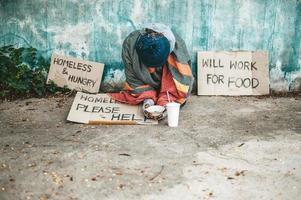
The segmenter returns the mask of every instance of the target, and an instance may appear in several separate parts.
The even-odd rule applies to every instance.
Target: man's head
[[[165,64],[167,60],[168,56],[170,52],[170,44],[168,40],[164,35],[157,33],[147,33],[145,34],[140,36],[137,40],[135,47],[141,61],[148,67],[159,67]]]

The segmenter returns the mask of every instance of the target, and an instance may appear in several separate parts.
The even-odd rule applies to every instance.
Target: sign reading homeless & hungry
[[[141,106],[136,106],[132,105],[124,104],[117,102],[108,95],[106,94],[88,94],[81,92],[77,92],[76,96],[73,103],[68,116],[67,119],[69,121],[88,124],[157,124],[158,122],[154,120],[148,120],[144,117]]]
[[[269,81],[268,58],[268,52],[256,52],[238,51],[236,52],[198,52],[198,95],[264,95],[269,94]]]
[[[57,86],[62,87],[66,86],[71,89],[74,89],[78,91],[86,91],[92,93],[97,93],[99,90],[100,84],[102,77],[104,66],[105,64],[88,61],[86,61],[75,58],[68,57],[60,55],[53,54],[51,60],[51,64],[48,76],[47,83],[54,82]]]

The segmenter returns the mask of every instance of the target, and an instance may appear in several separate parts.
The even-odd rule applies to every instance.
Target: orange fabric
[[[124,90],[133,90],[132,86],[131,88],[130,86],[126,81],[124,85]]]
[[[145,100],[146,99],[153,99],[154,102],[157,102],[157,92],[153,90],[149,90],[138,94],[130,94],[130,93],[126,91],[122,91],[119,93],[109,93],[108,95],[110,96],[117,101],[124,103],[131,104],[131,105],[135,105],[139,104]]]
[[[184,64],[177,61],[176,60],[173,56],[169,56],[168,59],[168,63],[172,65],[174,67],[182,74],[188,76],[192,76],[192,72],[190,66],[188,64]]]
[[[154,99],[155,104],[163,106],[168,103],[167,90],[169,93],[170,101],[175,101],[181,104],[185,103],[186,99],[189,94],[190,86],[183,80],[189,78],[192,80],[192,72],[190,66],[187,64],[183,64],[176,60],[176,57],[170,54],[167,60],[167,64],[164,65],[162,71],[161,83],[161,87],[159,91],[155,91],[151,86],[146,84],[137,86],[138,87],[133,88],[126,82],[124,87],[124,91],[117,93],[110,93],[109,95],[116,100],[125,103],[136,105],[142,103],[146,99]],[[156,69],[154,68],[148,68],[149,73],[155,73]]]
[[[157,105],[161,105],[162,106],[166,105],[169,101],[168,99],[167,92],[168,90],[170,101],[175,101],[181,104],[185,102],[186,100],[187,94],[179,91],[178,90],[176,86],[172,75],[168,69],[166,65],[163,68],[163,74],[161,84],[161,89],[159,95],[158,102],[157,100]]]
[[[110,93],[109,95],[116,100],[120,102],[126,103],[134,105],[140,104],[142,102],[146,99],[153,99],[156,104],[159,105],[164,106],[168,103],[167,90],[169,93],[170,101],[175,101],[181,104],[185,102],[186,100],[187,94],[182,92],[178,91],[174,82],[172,75],[168,69],[166,65],[163,65],[163,70],[161,82],[161,89],[158,95],[155,90],[145,91],[134,95],[126,91],[123,91],[119,93]]]
[[[136,88],[142,89],[143,88],[147,88],[151,86],[148,85],[142,85]]]

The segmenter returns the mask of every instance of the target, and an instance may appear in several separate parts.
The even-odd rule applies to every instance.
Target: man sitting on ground
[[[162,24],[150,24],[141,29],[133,32],[124,40],[122,52],[122,57],[125,68],[126,81],[125,83],[124,90],[119,93],[112,93],[109,95],[118,101],[134,105],[142,103],[144,113],[147,118],[155,119],[159,120],[165,117],[165,114],[155,117],[146,111],[149,106],[158,105],[165,106],[170,100],[184,105],[191,91],[193,82],[193,77],[191,69],[191,61],[184,41],[176,34],[171,31],[170,28]]]

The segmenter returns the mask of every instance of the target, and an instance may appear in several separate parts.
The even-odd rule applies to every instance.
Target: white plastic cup
[[[180,108],[180,104],[178,103],[173,102],[166,104],[167,110],[168,122],[168,126],[171,127],[176,127],[178,126],[179,114]]]

